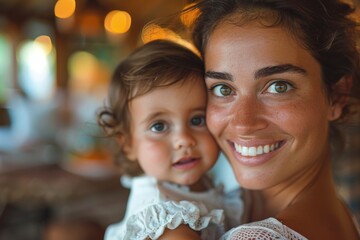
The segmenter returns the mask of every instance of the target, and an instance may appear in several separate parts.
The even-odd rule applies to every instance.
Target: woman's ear
[[[131,139],[127,137],[123,136],[120,136],[116,138],[116,139],[118,143],[121,148],[121,150],[126,157],[130,160],[132,161],[136,161],[136,156],[133,148],[131,143]]]
[[[352,76],[346,75],[341,78],[332,88],[331,96],[331,107],[328,116],[329,121],[333,121],[338,119],[341,117],[343,110],[349,99],[349,95],[351,90],[352,84]]]

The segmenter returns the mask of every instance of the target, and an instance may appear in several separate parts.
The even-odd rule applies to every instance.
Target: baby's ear
[[[343,110],[349,99],[349,95],[351,90],[352,84],[352,76],[346,75],[348,76],[344,76],[332,87],[331,100],[331,108],[329,112],[328,117],[329,121],[333,121],[336,120],[341,117]]]
[[[118,136],[116,139],[118,143],[121,148],[122,153],[130,160],[132,161],[136,161],[136,156],[134,150],[132,146],[131,139],[128,137],[122,136]]]

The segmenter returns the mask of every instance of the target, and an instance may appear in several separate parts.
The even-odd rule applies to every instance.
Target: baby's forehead
[[[184,76],[173,76],[169,74],[160,73],[152,78],[143,79],[137,82],[133,87],[131,99],[140,96],[150,93],[156,90],[159,90],[173,86],[180,86],[186,84],[192,84],[201,83],[205,88],[205,83],[203,75],[195,72],[191,72]]]

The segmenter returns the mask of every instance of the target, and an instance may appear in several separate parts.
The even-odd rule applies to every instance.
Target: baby
[[[98,122],[108,135],[116,138],[120,148],[120,165],[123,173],[132,176],[126,179],[131,190],[124,219],[119,223],[108,226],[105,236],[105,240],[125,239],[156,239],[161,236],[166,228],[174,229],[183,224],[188,226],[192,230],[200,233],[202,239],[217,239],[224,232],[224,195],[220,186],[214,187],[210,178],[205,174],[214,166],[219,154],[219,148],[206,126],[205,115],[207,93],[203,78],[203,63],[197,55],[185,47],[166,40],[156,40],[139,48],[118,65],[114,73],[110,87],[108,105],[101,110],[98,115]]]

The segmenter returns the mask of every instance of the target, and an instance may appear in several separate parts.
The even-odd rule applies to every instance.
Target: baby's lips
[[[177,165],[186,164],[193,161],[197,159],[198,158],[192,157],[184,157],[180,159],[173,164],[173,165]]]

